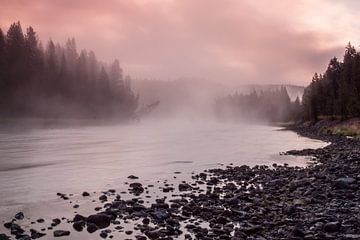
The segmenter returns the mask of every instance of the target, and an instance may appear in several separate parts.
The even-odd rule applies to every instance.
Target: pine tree
[[[123,73],[118,60],[116,59],[111,65],[110,69],[109,78],[112,85],[115,86],[115,91],[119,92],[120,91],[121,91],[124,86],[123,77]]]
[[[25,74],[25,40],[21,26],[19,22],[12,24],[9,29],[6,36],[6,58],[8,71],[8,75],[5,84],[5,91],[13,95],[10,99],[12,98],[14,99],[23,82],[24,82]]]
[[[57,79],[56,79],[58,71],[58,67],[56,63],[57,61],[56,62],[55,46],[52,40],[50,39],[47,46],[45,53],[45,65],[46,69],[45,73],[46,77],[46,81],[44,86],[44,90],[46,94],[48,94],[53,95],[56,91],[55,86],[57,86]]]
[[[5,36],[1,28],[0,29],[0,99],[2,95],[2,89],[3,91],[6,77],[6,71],[7,65],[6,67],[5,50],[6,45],[5,40]]]
[[[33,76],[38,75],[41,71],[42,64],[41,53],[39,47],[39,43],[35,32],[31,26],[27,29],[27,32],[25,38],[25,53],[26,61],[27,73],[29,76]]]

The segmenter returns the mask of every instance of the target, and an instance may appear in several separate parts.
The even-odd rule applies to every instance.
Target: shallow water
[[[18,128],[13,126],[0,128],[0,221],[9,220],[17,211],[24,211],[26,216],[51,217],[52,212],[60,212],[65,215],[64,203],[60,201],[56,195],[57,192],[80,194],[84,191],[99,191],[111,188],[120,189],[126,189],[123,184],[131,174],[139,176],[141,182],[148,183],[166,179],[173,179],[175,172],[182,172],[178,179],[189,179],[192,172],[199,172],[205,169],[220,167],[220,164],[248,165],[265,164],[269,165],[273,163],[305,166],[308,160],[302,157],[286,156],[280,156],[279,152],[295,149],[314,148],[325,146],[324,142],[301,137],[290,131],[281,131],[276,127],[257,125],[246,125],[235,123],[224,123],[212,121],[149,121],[139,123],[116,125],[91,125],[62,127],[58,126]],[[72,209],[68,207],[69,214]]]

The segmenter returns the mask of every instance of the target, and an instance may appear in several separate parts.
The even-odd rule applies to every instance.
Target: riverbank
[[[170,239],[178,237],[182,239],[337,239],[360,239],[360,229],[359,208],[360,197],[359,186],[360,152],[357,140],[323,134],[317,128],[298,126],[290,128],[301,135],[331,142],[331,144],[321,149],[290,151],[286,154],[309,155],[316,157],[315,164],[306,168],[273,165],[273,167],[263,166],[250,167],[229,165],[222,168],[208,170],[202,173],[193,175],[193,180],[174,185],[164,182],[159,188],[162,192],[168,194],[168,198],[158,198],[147,203],[148,192],[153,186],[144,185],[136,176],[129,176],[129,192],[133,197],[125,199],[121,194],[112,189],[98,195],[82,193],[83,197],[98,203],[97,211],[85,216],[77,214],[69,218],[55,218],[40,230],[39,224],[43,224],[40,219],[27,227],[23,227],[21,212],[14,216],[14,220],[3,224],[15,236],[24,239],[43,237],[45,239],[70,235],[70,239],[76,233],[82,231],[86,240],[89,233],[100,238],[110,238],[120,231],[129,239]],[[59,193],[58,197],[66,201],[73,201],[73,196]],[[131,229],[123,228],[128,222],[132,225]],[[176,173],[177,178],[181,178],[180,173]],[[7,238],[3,234],[1,239]]]

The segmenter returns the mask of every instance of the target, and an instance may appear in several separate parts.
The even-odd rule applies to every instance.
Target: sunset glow
[[[147,1],[143,0],[115,1],[12,1],[2,0],[0,25],[5,31],[12,22],[20,20],[24,27],[30,25],[36,28],[44,43],[50,38],[58,42],[64,42],[69,37],[76,37],[79,48],[93,49],[102,60],[118,58],[127,71],[135,77],[165,79],[175,79],[179,77],[196,77],[220,81],[263,82],[291,83],[305,85],[315,71],[321,71],[330,57],[340,55],[346,43],[350,41],[356,45],[358,33],[355,11],[360,5],[355,1],[310,0],[292,1],[243,1],[228,0],[219,2],[214,0],[185,1],[164,0]],[[262,71],[255,70],[262,67]]]

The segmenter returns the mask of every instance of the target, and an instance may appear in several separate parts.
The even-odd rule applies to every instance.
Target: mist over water
[[[56,192],[74,193],[78,194],[84,191],[99,191],[111,188],[127,189],[122,183],[132,174],[140,177],[143,182],[154,182],[158,180],[172,179],[175,172],[183,172],[178,181],[189,179],[193,171],[198,172],[211,168],[221,167],[221,164],[248,165],[265,164],[269,165],[273,163],[305,166],[308,161],[304,158],[289,156],[279,156],[279,152],[296,149],[324,147],[325,143],[301,137],[290,131],[281,131],[276,127],[253,124],[243,124],[191,118],[179,118],[170,120],[148,119],[138,123],[120,124],[78,125],[63,127],[40,127],[17,130],[13,128],[0,128],[0,151],[2,156],[0,160],[0,196],[2,200],[0,204],[0,216],[5,219],[10,217],[13,212],[29,206],[56,200]]]

